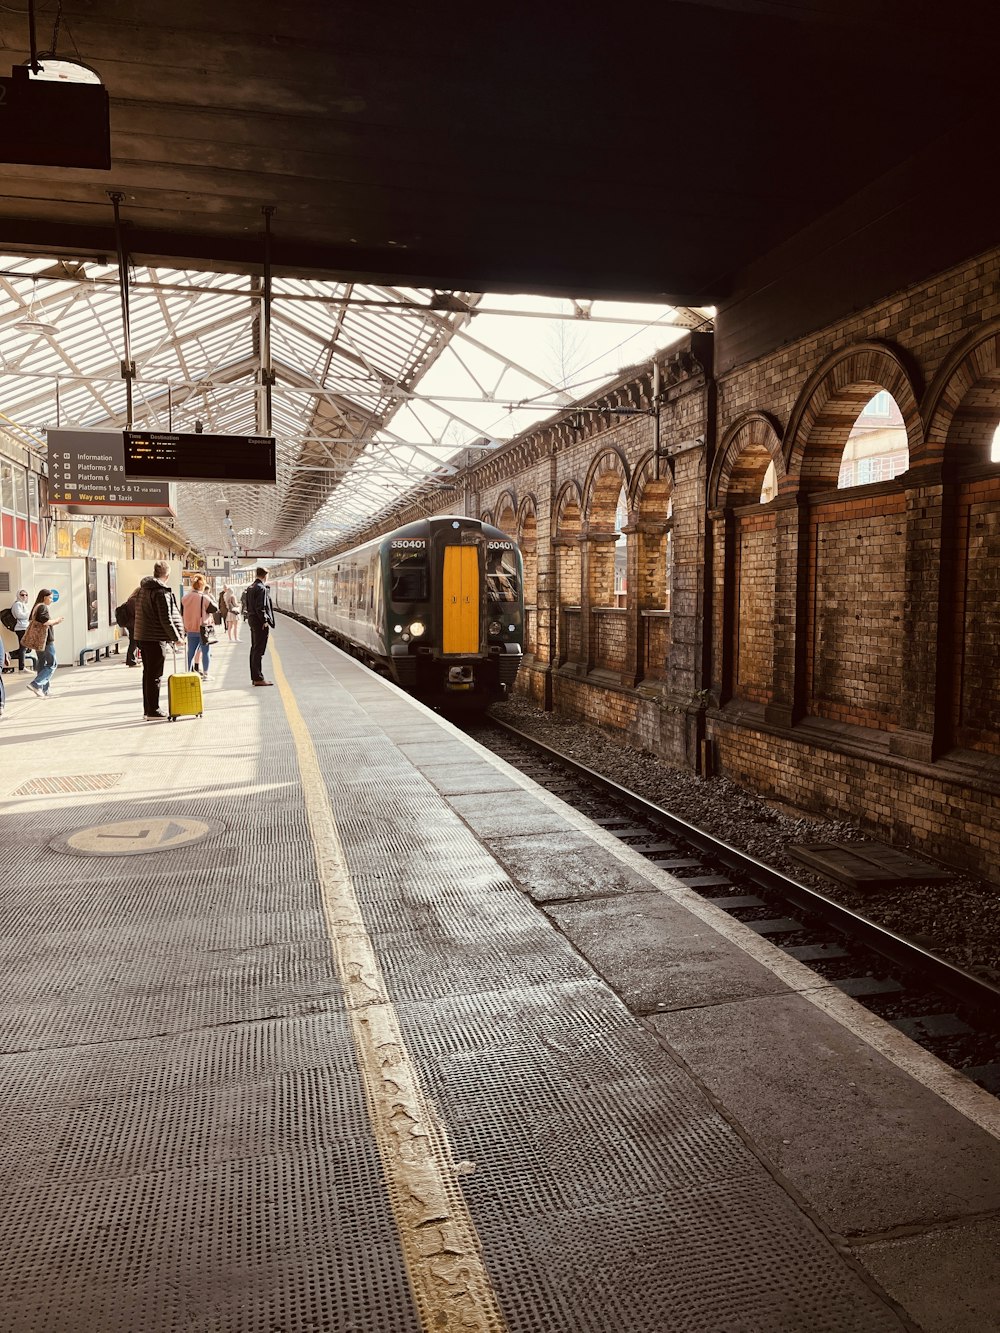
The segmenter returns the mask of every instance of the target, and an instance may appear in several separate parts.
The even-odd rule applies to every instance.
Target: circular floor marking
[[[127,856],[174,850],[201,842],[213,834],[224,831],[225,826],[215,821],[208,821],[185,816],[171,817],[150,817],[86,828],[53,840],[49,845],[55,850],[78,855],[101,856]]]

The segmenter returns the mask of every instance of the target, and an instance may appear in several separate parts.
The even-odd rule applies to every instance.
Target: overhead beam
[[[671,253],[668,235],[653,255],[639,247],[633,252],[618,250],[608,255],[597,277],[592,262],[554,261],[551,254],[532,258],[500,254],[494,249],[486,253],[413,254],[400,248],[383,251],[361,246],[319,245],[275,237],[272,244],[272,274],[381,285],[545,295],[571,298],[581,296],[625,301],[640,300],[682,306],[716,305],[730,293],[730,282],[719,279],[707,291],[696,274],[685,270],[683,256],[672,252],[670,272],[663,267],[662,255]],[[126,234],[131,263],[153,266],[205,267],[226,272],[261,272],[260,245],[256,235],[224,235],[150,229],[129,225]],[[51,221],[47,218],[7,217],[0,219],[0,250],[30,256],[40,254],[106,262],[115,254],[114,229],[106,225]]]

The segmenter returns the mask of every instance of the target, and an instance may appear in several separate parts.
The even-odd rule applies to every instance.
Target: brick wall
[[[616,416],[613,407],[649,408],[652,376],[645,366],[624,374],[586,405],[607,407],[572,424],[568,413],[481,460],[462,480],[478,512],[533,514],[538,597],[533,632],[537,669],[524,673],[517,687],[569,714],[601,725],[677,764],[694,765],[707,736],[723,773],[805,809],[854,818],[878,834],[995,875],[1000,859],[1000,779],[988,761],[1000,751],[1000,620],[1000,465],[990,463],[988,441],[1000,418],[1000,248],[887,298],[711,380],[711,350],[698,334],[661,355],[665,389],[660,411],[663,481],[651,476],[652,419],[644,415]],[[910,470],[892,482],[836,492],[838,460],[859,408],[879,388],[892,393],[907,429]],[[608,567],[599,540],[622,485],[629,500],[629,605],[624,614],[594,611],[607,603]],[[779,495],[765,507],[753,505],[768,463],[775,464]],[[640,611],[661,602],[670,619],[645,621]]]
[[[904,497],[896,493],[870,499],[858,498],[819,505],[813,512],[811,529],[812,583],[809,631],[812,651],[807,655],[807,692],[810,714],[887,730],[899,725],[901,669],[903,659]]]
[[[736,618],[736,696],[742,699],[764,703],[770,699],[773,668],[775,536],[773,512],[740,515],[736,580],[737,595]]]

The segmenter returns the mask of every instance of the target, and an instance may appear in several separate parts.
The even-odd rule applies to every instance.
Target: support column
[[[775,569],[774,642],[771,702],[765,708],[765,719],[778,725],[791,727],[804,716],[806,709],[806,673],[809,615],[809,501],[807,493],[776,500]]]
[[[712,530],[712,578],[715,592],[711,630],[711,653],[710,692],[720,707],[735,695],[737,662],[738,530],[735,512],[730,509],[717,509],[709,512],[708,517]]]
[[[947,584],[944,578],[945,552],[950,551],[953,509],[939,468],[925,470],[917,485],[907,488],[904,614],[903,638],[906,648],[900,679],[900,727],[890,737],[890,752],[926,762],[932,761],[949,743],[947,719],[943,715],[942,699],[948,692],[941,686],[947,681],[951,628],[943,619],[942,597]]]
[[[640,622],[639,608],[644,596],[640,578],[640,524],[628,522],[621,530],[626,536],[626,650],[625,663],[622,673],[623,683],[631,687],[635,686],[641,677],[642,647],[640,640]]]

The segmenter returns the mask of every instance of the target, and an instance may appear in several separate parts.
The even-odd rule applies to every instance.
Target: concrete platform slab
[[[634,892],[649,892],[651,885],[650,880],[595,843],[592,838],[573,829],[564,828],[545,833],[488,838],[489,847],[517,885],[539,903],[608,896]]]
[[[657,1016],[649,1020],[754,1141],[835,1230],[845,1235],[870,1234],[901,1226],[919,1226],[1000,1209],[1000,1153],[994,1140],[801,995],[787,994]]]
[[[1000,1278],[996,1260],[1000,1249],[1000,1219],[994,1216],[935,1230],[916,1236],[902,1237],[858,1249],[857,1259],[888,1293],[904,1305],[926,1333],[1000,1333]]]
[[[540,805],[534,793],[520,790],[501,796],[493,793],[452,796],[448,798],[449,804],[481,839],[507,835],[513,827],[524,834],[563,830],[567,827],[565,815],[544,805]]]
[[[461,764],[421,764],[421,773],[441,794],[450,795],[519,790],[519,783],[491,765],[473,762],[466,762]]]
[[[582,903],[548,903],[545,910],[567,938],[636,1013],[643,1014],[672,1009],[690,1009],[758,996],[785,993],[788,989],[781,980],[679,905],[659,893],[651,892]]]

